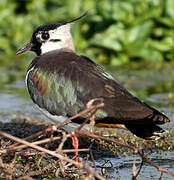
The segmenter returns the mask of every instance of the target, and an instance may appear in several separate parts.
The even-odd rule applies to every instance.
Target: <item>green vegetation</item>
[[[14,64],[15,52],[21,46],[29,41],[34,28],[41,24],[48,23],[58,22],[71,19],[80,16],[83,12],[88,11],[88,15],[82,20],[74,24],[72,29],[76,46],[77,52],[85,54],[94,59],[99,63],[114,65],[114,66],[121,65],[134,61],[139,61],[143,60],[152,62],[157,61],[174,61],[174,1],[172,0],[113,0],[66,0],[62,1],[58,0],[26,0],[28,1],[20,0],[4,0],[0,2],[0,64],[5,65]],[[19,62],[16,66],[21,70],[26,64]],[[20,57],[25,57],[29,55],[25,55]]]

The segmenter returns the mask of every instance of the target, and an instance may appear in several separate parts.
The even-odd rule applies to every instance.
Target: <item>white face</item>
[[[71,24],[66,24],[61,26],[56,29],[48,31],[49,37],[48,39],[45,39],[43,35],[43,32],[39,32],[36,36],[37,40],[42,43],[41,48],[41,54],[43,54],[54,50],[58,50],[64,48],[74,51],[74,47],[72,38],[70,30],[71,30]]]

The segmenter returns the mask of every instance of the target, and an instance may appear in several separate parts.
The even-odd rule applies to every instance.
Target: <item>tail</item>
[[[126,128],[132,132],[132,133],[141,138],[148,140],[156,140],[162,137],[164,137],[165,133],[165,130],[158,126],[158,124],[163,124],[170,121],[167,116],[166,116],[162,114],[157,111],[156,111],[153,116],[140,121],[141,123],[137,124],[133,123],[129,124],[128,123],[124,124]]]
[[[154,124],[125,124],[125,127],[134,134],[139,137],[147,140],[157,140],[162,137],[164,136],[165,132],[163,129],[158,126]]]

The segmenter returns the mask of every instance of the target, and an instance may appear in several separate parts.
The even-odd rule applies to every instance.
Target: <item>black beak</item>
[[[24,53],[26,51],[28,51],[32,49],[33,45],[31,42],[27,44],[23,47],[19,49],[16,53],[16,55],[18,55]]]

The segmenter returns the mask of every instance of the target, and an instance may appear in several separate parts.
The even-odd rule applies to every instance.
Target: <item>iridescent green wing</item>
[[[81,110],[84,107],[82,102],[79,100],[77,100],[77,95],[81,88],[75,87],[78,82],[72,82],[71,79],[66,76],[67,72],[65,68],[63,71],[55,72],[45,72],[41,69],[40,68],[36,68],[28,74],[28,78],[27,82],[28,86],[28,90],[30,95],[33,100],[39,107],[44,109],[48,111],[52,114],[55,115],[70,116],[75,114]]]

